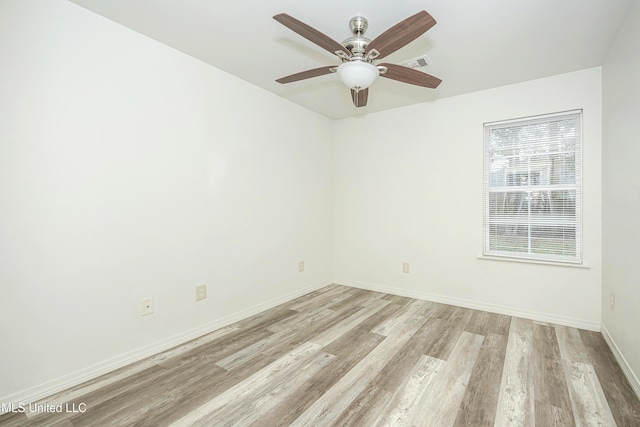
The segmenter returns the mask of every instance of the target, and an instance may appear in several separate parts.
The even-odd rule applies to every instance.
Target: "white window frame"
[[[570,111],[496,122],[485,123],[483,151],[484,162],[483,179],[483,256],[517,260],[536,261],[572,264],[582,264],[582,143],[583,136],[582,125],[582,110]],[[515,178],[511,178],[511,184],[506,180],[499,185],[495,177],[492,180],[492,162],[505,161],[493,153],[491,141],[492,131],[508,128],[515,128],[547,122],[553,122],[567,119],[575,120],[576,131],[574,156],[575,162],[575,182],[556,184],[534,182],[531,170],[532,158],[542,156],[532,149],[536,142],[526,141],[521,144],[523,155],[518,155],[519,159],[527,159],[526,184],[513,185]],[[575,217],[546,215],[532,216],[531,193],[540,191],[550,194],[555,191],[575,193]],[[575,227],[575,254],[543,253],[548,249],[542,244],[536,243],[535,249],[532,245],[532,231],[537,227],[560,228],[564,226]],[[504,198],[508,194],[525,193],[527,219],[523,220],[524,216],[501,212],[497,206],[491,206],[491,193],[501,193]],[[528,243],[526,251],[518,251],[514,245],[508,249],[508,239],[497,230],[504,225],[512,221],[521,230],[526,230]],[[563,235],[560,241],[562,245],[569,243],[574,239],[568,239]],[[499,195],[492,197],[496,205]],[[513,176],[517,175],[514,168]],[[502,165],[502,170],[508,169]]]

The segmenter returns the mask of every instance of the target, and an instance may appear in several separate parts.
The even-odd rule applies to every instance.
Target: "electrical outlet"
[[[206,299],[206,284],[204,284],[196,286],[196,301]]]
[[[148,298],[141,301],[141,314],[142,316],[146,315],[151,314],[154,312],[154,298]]]
[[[303,272],[305,268],[304,263],[304,261],[299,261],[298,264],[298,270],[299,272]]]
[[[407,274],[410,273],[410,263],[408,262],[403,262],[402,265],[402,272]]]
[[[610,309],[613,310],[614,310],[615,306],[615,293],[611,292],[610,295]]]

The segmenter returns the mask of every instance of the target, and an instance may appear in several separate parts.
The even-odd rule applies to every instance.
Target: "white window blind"
[[[582,137],[581,110],[563,113],[485,124],[484,152],[484,255],[575,263],[582,263],[581,190]]]

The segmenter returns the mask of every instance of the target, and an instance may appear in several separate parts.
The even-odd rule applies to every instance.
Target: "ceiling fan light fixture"
[[[356,61],[345,62],[339,65],[337,69],[337,73],[345,85],[351,89],[358,91],[359,90],[368,88],[375,81],[379,74],[379,71],[377,67],[370,63],[356,60]]]

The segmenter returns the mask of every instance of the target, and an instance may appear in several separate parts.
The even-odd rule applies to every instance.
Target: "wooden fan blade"
[[[291,75],[281,78],[276,80],[276,82],[283,84],[302,80],[319,76],[332,73],[331,70],[335,68],[335,66],[326,66],[322,67],[308,70]]]
[[[380,76],[410,84],[434,89],[440,84],[442,80],[433,76],[411,68],[389,63],[378,64],[387,68],[387,73],[381,73]]]
[[[273,16],[274,19],[298,34],[333,54],[340,50],[351,57],[351,53],[346,48],[336,41],[308,25],[286,14],[283,13]]]
[[[351,93],[352,99],[354,104],[357,108],[366,106],[368,98],[368,88],[364,89],[362,89],[356,92],[355,90],[351,89]]]
[[[430,14],[423,10],[412,16],[402,21],[390,28],[370,42],[365,50],[368,53],[375,49],[381,54],[376,59],[380,59],[394,52],[419,37],[436,24],[435,20]]]

